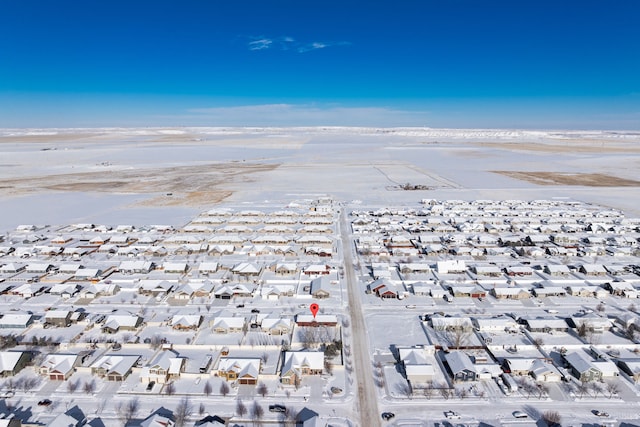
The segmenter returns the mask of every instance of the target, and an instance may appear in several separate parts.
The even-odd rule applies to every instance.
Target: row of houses
[[[568,371],[556,365],[553,360],[541,356],[537,357],[515,356],[501,358],[497,360],[480,357],[476,354],[461,350],[436,352],[433,346],[398,348],[398,362],[406,378],[413,387],[423,387],[436,380],[439,376],[437,372],[441,366],[452,383],[469,382],[492,379],[508,376],[528,376],[538,382],[551,383],[567,380],[565,371],[581,382],[601,381],[616,378],[623,374],[627,375],[634,382],[640,382],[640,356],[626,350],[624,357],[620,356],[613,358],[593,348],[578,349],[564,354],[561,359]],[[436,358],[440,358],[442,363],[438,363]]]
[[[141,382],[148,383],[164,384],[178,379],[185,370],[187,359],[173,349],[161,349],[145,366],[140,366],[142,356],[134,354],[104,354],[86,366],[91,374],[107,381],[123,382],[134,372],[138,374]],[[213,364],[211,355],[206,357],[206,362],[198,373],[221,377],[228,381],[243,385],[257,385],[262,371],[262,358],[219,356]],[[323,351],[285,351],[282,356],[282,362],[277,374],[280,384],[291,385],[299,384],[303,377],[320,375],[325,371],[324,355]],[[90,355],[85,352],[78,353],[56,353],[46,355],[41,363],[35,367],[38,373],[51,381],[66,381],[85,364]],[[0,351],[0,377],[12,377],[33,362],[33,352],[17,351]]]
[[[250,327],[272,335],[287,335],[292,331],[294,326],[335,327],[339,324],[337,316],[329,314],[318,314],[314,317],[306,314],[299,314],[289,318],[276,313],[263,313],[253,314],[249,319],[224,310],[216,314],[207,317],[194,314],[176,314],[167,319],[167,325],[176,330],[184,331],[197,330],[204,325],[216,333],[224,334],[244,331]],[[145,323],[145,319],[140,315],[124,312],[118,312],[105,315],[93,315],[89,312],[68,310],[47,310],[38,321],[46,328],[51,327],[63,328],[79,322],[83,322],[90,326],[94,324],[99,325],[102,332],[106,334],[114,334],[120,332],[133,332],[141,330]],[[39,316],[30,313],[10,312],[0,316],[0,329],[25,329],[34,324]]]

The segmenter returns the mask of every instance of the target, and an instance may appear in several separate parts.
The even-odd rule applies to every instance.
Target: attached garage
[[[253,377],[249,375],[245,375],[237,380],[238,384],[243,385],[256,385],[257,383],[257,378]]]
[[[65,375],[62,373],[55,371],[49,373],[49,379],[53,381],[64,381],[65,379]]]

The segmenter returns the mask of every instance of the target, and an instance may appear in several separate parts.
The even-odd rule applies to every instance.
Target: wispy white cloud
[[[283,36],[272,38],[261,36],[257,37],[251,37],[249,42],[247,42],[247,48],[252,51],[256,51],[270,49],[283,50],[281,51],[291,50],[298,53],[302,53],[334,46],[347,46],[351,43],[342,41],[340,42],[322,42],[318,41],[312,42],[307,42],[299,41],[289,36]]]
[[[262,50],[270,48],[273,43],[273,40],[266,38],[259,38],[248,42],[248,48],[253,51]]]
[[[228,107],[198,108],[189,110],[188,120],[206,125],[241,126],[403,126],[425,126],[430,115],[427,111],[418,111],[402,110],[385,107],[350,107],[331,105],[326,106],[313,104],[265,104]]]
[[[308,44],[298,47],[297,52],[302,53],[318,49],[322,49],[327,47],[331,45],[325,43],[319,42],[316,42]]]

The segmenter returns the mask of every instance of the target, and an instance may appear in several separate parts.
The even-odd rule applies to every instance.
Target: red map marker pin
[[[314,319],[315,319],[316,316],[319,309],[319,305],[316,303],[311,303],[309,307],[310,310],[313,315]]]

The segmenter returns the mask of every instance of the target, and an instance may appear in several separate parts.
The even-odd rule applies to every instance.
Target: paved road
[[[353,266],[352,247],[350,237],[350,230],[345,209],[341,213],[340,229],[342,242],[345,267],[345,277],[347,281],[349,308],[349,312],[351,316],[353,351],[353,361],[356,383],[358,410],[360,417],[360,426],[367,427],[373,427],[381,425],[377,402],[377,396],[373,381],[372,361],[370,356],[365,324],[360,297],[360,291]]]

